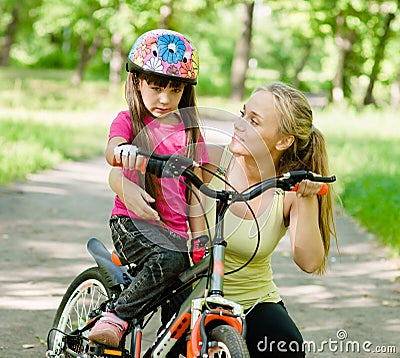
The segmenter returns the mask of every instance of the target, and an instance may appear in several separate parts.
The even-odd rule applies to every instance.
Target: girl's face
[[[177,88],[175,87],[171,87],[169,83],[167,87],[157,86],[153,84],[149,84],[144,80],[139,80],[139,90],[140,90],[143,102],[148,111],[156,118],[160,117],[168,113],[177,109],[183,93],[184,84]]]
[[[234,125],[234,134],[229,148],[233,154],[247,156],[251,156],[255,159],[262,159],[268,156],[268,151],[274,157],[277,151],[276,146],[282,136],[279,134],[278,117],[274,107],[272,94],[268,91],[261,91],[253,94],[244,105],[241,118],[237,119]]]

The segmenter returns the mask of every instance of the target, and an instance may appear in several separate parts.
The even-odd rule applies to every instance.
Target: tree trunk
[[[384,57],[385,48],[388,42],[390,35],[390,27],[391,23],[395,17],[395,13],[390,13],[387,18],[385,25],[384,32],[382,36],[379,41],[379,45],[376,49],[373,68],[371,72],[369,84],[363,101],[364,106],[371,104],[377,105],[373,95],[373,89],[378,75],[380,70],[380,66],[382,61]]]
[[[231,89],[232,87],[231,98],[234,100],[242,100],[245,94],[245,85],[246,75],[250,55],[251,47],[252,27],[253,19],[254,1],[243,3],[244,10],[242,11],[243,16],[243,31],[237,42],[231,68]]]
[[[173,1],[174,0],[164,0],[162,1],[163,5],[160,8],[160,17],[159,28],[164,29],[168,29],[170,28],[169,23],[172,15]]]
[[[122,43],[123,37],[119,34],[112,34],[112,48],[113,46],[112,57],[110,63],[110,73],[109,78],[110,84],[110,88],[109,88],[111,92],[115,91],[119,86],[121,82],[121,71],[123,64],[122,47]]]
[[[337,27],[336,29],[335,42],[338,48],[338,61],[336,73],[334,77],[333,82],[332,98],[334,102],[339,102],[343,101],[344,97],[344,68],[346,60],[347,55],[351,50],[354,43],[356,39],[356,35],[354,31],[350,31],[348,35],[345,35],[344,30],[345,18],[343,14],[339,14],[336,20]]]
[[[11,46],[12,46],[17,29],[19,21],[19,5],[15,5],[11,13],[11,21],[8,26],[6,31],[1,52],[1,66],[9,66]]]
[[[312,47],[312,42],[310,41],[308,41],[306,46],[301,60],[298,64],[295,69],[295,73],[292,80],[292,84],[296,87],[299,87],[300,82],[299,77],[299,76],[301,72],[304,68],[311,53]]]
[[[73,85],[77,85],[80,84],[83,78],[84,71],[86,67],[87,64],[97,51],[97,50],[100,45],[101,41],[100,37],[95,37],[90,47],[88,48],[87,44],[82,40],[81,40],[79,48],[80,54],[80,58],[77,69],[71,81]]]

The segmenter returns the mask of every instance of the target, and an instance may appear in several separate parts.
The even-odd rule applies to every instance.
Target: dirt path
[[[94,264],[85,248],[86,241],[91,237],[96,236],[109,246],[111,245],[107,220],[112,204],[112,194],[107,185],[108,168],[102,158],[80,163],[64,163],[49,171],[31,176],[28,181],[0,189],[0,357],[22,357],[33,358],[44,357],[46,348],[44,342],[58,304],[68,284],[77,273]],[[333,247],[330,262],[329,273],[323,277],[310,276],[300,272],[291,261],[287,240],[283,241],[273,259],[275,277],[289,311],[300,327],[305,339],[309,342],[310,352],[309,357],[400,357],[400,261],[389,260],[386,251],[375,243],[374,239],[345,217],[338,216],[341,257]],[[367,349],[388,351],[396,349],[397,353],[367,353],[362,347]]]

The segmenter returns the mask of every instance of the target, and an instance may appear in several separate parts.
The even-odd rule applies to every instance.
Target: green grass
[[[400,171],[400,132],[399,111],[391,109],[377,110],[372,108],[358,112],[347,109],[337,109],[333,107],[325,111],[316,114],[317,126],[323,130],[327,138],[332,172],[338,176],[336,188],[343,202],[345,212],[354,217],[369,231],[377,236],[384,244],[389,246],[395,255],[400,255],[400,187],[399,183]]]
[[[56,164],[64,160],[83,160],[101,154],[105,145],[107,139],[105,126],[84,125],[76,126],[61,125],[58,123],[51,124],[47,123],[38,123],[32,120],[19,121],[7,119],[2,119],[0,122],[0,145],[1,149],[0,156],[0,186],[15,180],[24,180],[28,174],[36,172],[40,170],[50,168]]]
[[[55,70],[36,70],[0,68],[0,185],[5,185],[11,181],[26,179],[27,175],[43,169],[49,168],[64,160],[83,160],[103,153],[107,138],[108,123],[106,121],[112,119],[106,114],[118,105],[123,92],[122,88],[114,93],[108,92],[107,82],[85,82],[78,86],[71,86],[72,72]]]
[[[63,160],[80,160],[102,154],[106,143],[109,124],[116,112],[125,107],[123,85],[113,93],[108,92],[108,83],[100,81],[87,81],[76,87],[69,84],[73,72],[50,70],[41,71],[6,69],[0,67],[0,185],[4,185],[14,180],[26,179],[27,174],[51,167]],[[400,256],[400,181],[400,112],[394,109],[378,110],[371,108],[362,112],[351,109],[332,106],[324,110],[315,110],[315,123],[326,135],[332,171],[338,178],[335,188],[343,201],[345,212],[354,217],[368,230],[375,235],[396,254]],[[214,97],[210,98],[201,97],[198,104],[224,109],[236,113],[242,106],[223,98]]]

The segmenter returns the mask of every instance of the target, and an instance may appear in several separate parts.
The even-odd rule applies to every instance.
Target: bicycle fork
[[[219,198],[217,205],[213,253],[180,275],[180,280],[185,283],[193,279],[197,274],[204,273],[212,256],[212,269],[210,286],[207,293],[207,278],[201,278],[189,296],[182,305],[178,314],[172,318],[170,322],[153,345],[143,357],[151,357],[164,356],[184,334],[188,334],[186,358],[193,358],[207,356],[208,340],[206,327],[215,327],[221,325],[228,325],[232,327],[245,337],[246,329],[242,305],[223,297],[223,289],[226,242],[223,237],[223,218],[231,200],[230,193],[224,191]],[[139,328],[132,344],[135,348],[135,358],[140,358],[140,340],[141,332]]]

